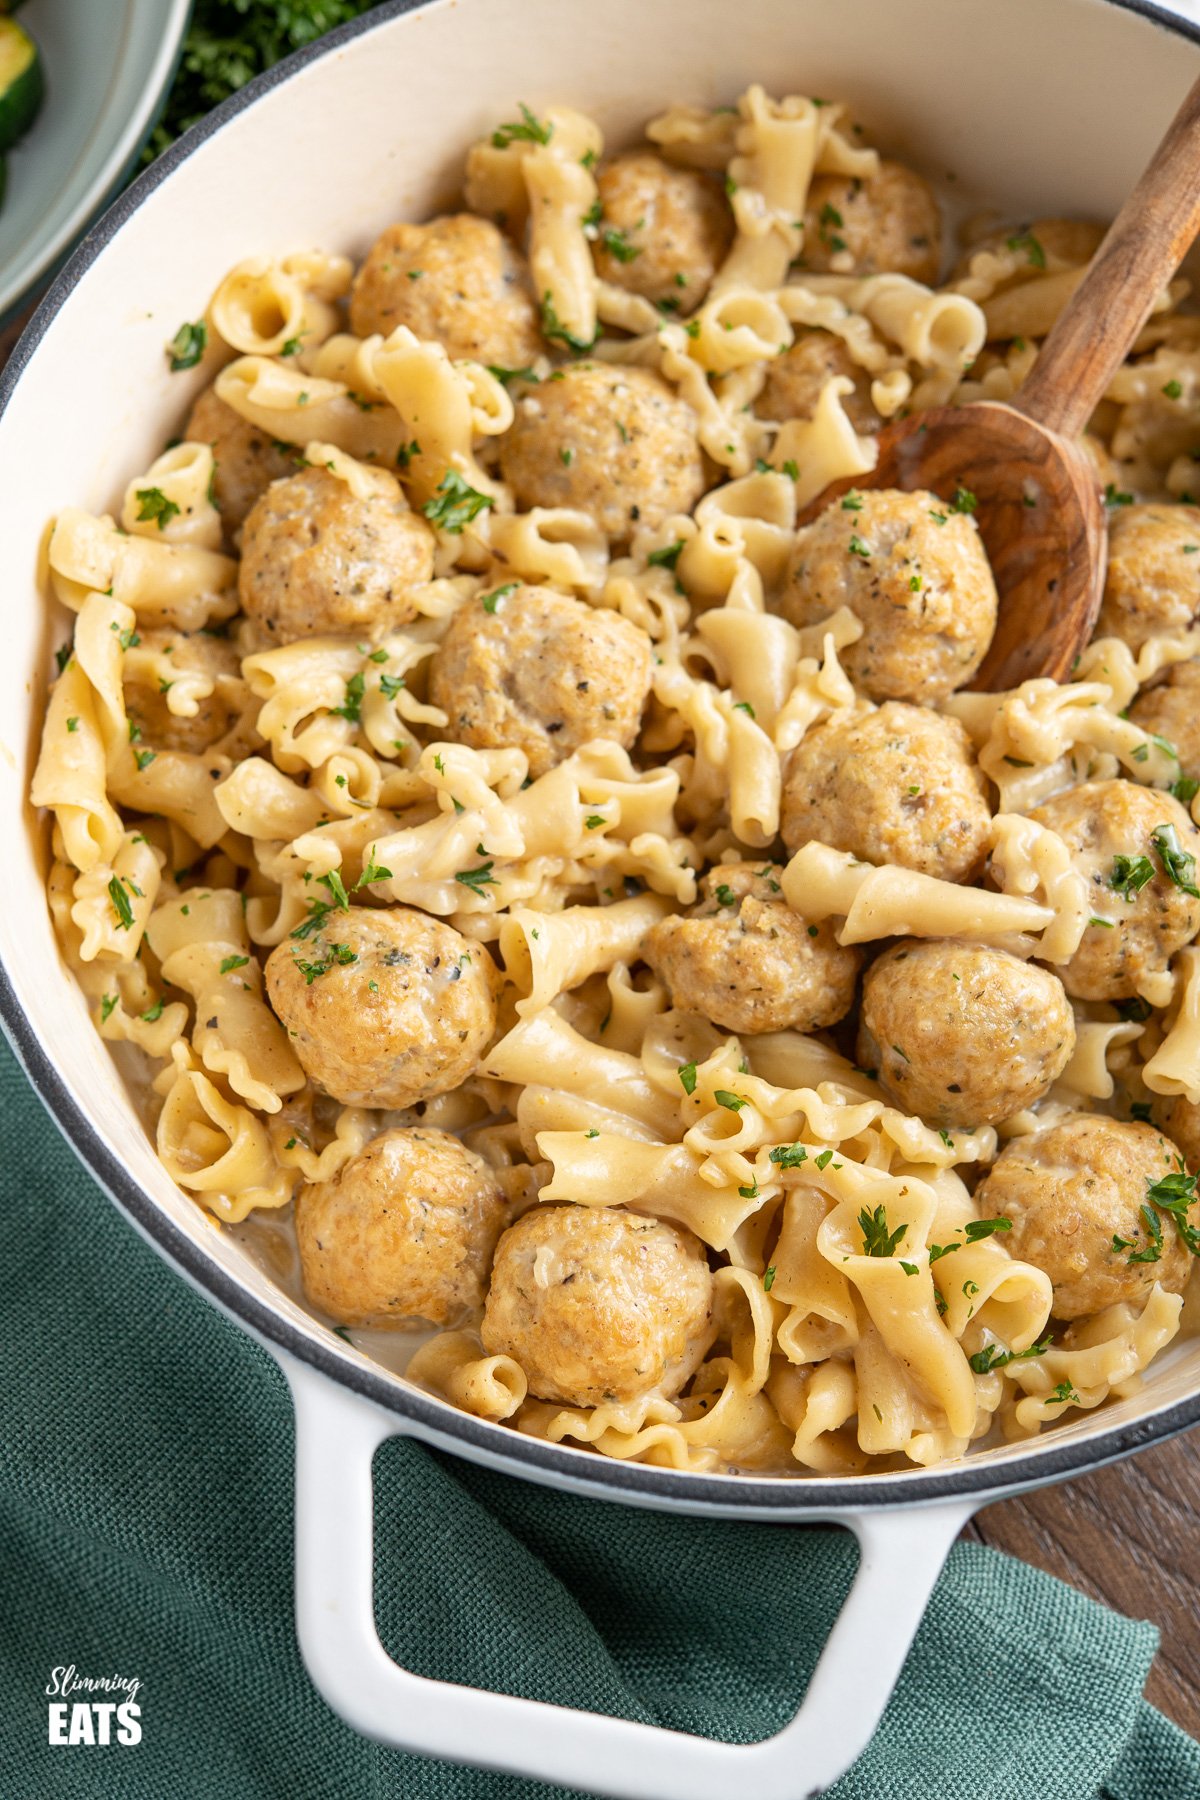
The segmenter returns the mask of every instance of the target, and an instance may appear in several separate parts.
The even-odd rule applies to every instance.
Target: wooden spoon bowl
[[[981,401],[964,408],[937,407],[885,428],[878,440],[878,461],[869,475],[834,484],[800,514],[798,524],[807,524],[836,497],[862,487],[932,491],[951,508],[956,502],[974,512],[1001,598],[996,633],[972,687],[1000,692],[1038,675],[1064,680],[1094,628],[1103,592],[1107,547],[1104,510],[1095,465],[1080,443],[1060,437],[1010,405]]]

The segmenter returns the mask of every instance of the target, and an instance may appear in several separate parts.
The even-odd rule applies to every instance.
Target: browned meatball
[[[581,365],[521,393],[513,425],[500,441],[500,466],[520,508],[561,507],[581,509],[614,541],[626,541],[638,522],[653,527],[673,512],[688,512],[703,491],[704,480],[694,412],[659,376],[639,368]]]
[[[977,768],[968,736],[958,721],[923,708],[890,702],[866,714],[828,720],[809,731],[785,764],[782,800],[782,834],[789,851],[815,839],[875,864],[896,864],[947,880],[965,881],[977,871],[985,857],[991,818],[983,776]]]
[[[1089,1315],[1120,1301],[1138,1301],[1157,1280],[1168,1290],[1181,1293],[1191,1274],[1191,1259],[1171,1219],[1149,1200],[1155,1183],[1183,1168],[1176,1145],[1148,1125],[1119,1122],[1103,1115],[1076,1115],[1047,1130],[1016,1139],[1006,1147],[975,1195],[982,1217],[1010,1217],[1013,1226],[1003,1241],[1014,1257],[1033,1263],[1049,1275],[1054,1288],[1053,1315],[1066,1321]]]
[[[1085,1000],[1110,1000],[1134,995],[1143,976],[1166,969],[1173,955],[1200,931],[1200,898],[1196,894],[1196,856],[1200,848],[1200,836],[1186,811],[1172,796],[1125,780],[1086,783],[1035,808],[1030,816],[1062,837],[1089,885],[1091,918],[1077,950],[1060,972],[1068,993]]]
[[[701,883],[701,900],[684,914],[666,917],[652,929],[645,944],[645,959],[669,988],[674,1008],[703,1015],[727,1031],[750,1034],[794,1028],[804,1031],[825,1028],[844,1016],[852,1005],[861,952],[838,945],[831,923],[807,924],[782,899],[777,866],[724,863],[710,870]]]
[[[441,342],[450,357],[513,369],[525,367],[543,350],[525,262],[493,223],[466,213],[438,218],[425,225],[403,223],[388,227],[373,245],[354,280],[349,303],[350,329],[359,336],[388,335],[399,326],[406,326],[420,339]]]
[[[1135,652],[1152,637],[1179,634],[1195,623],[1200,611],[1200,507],[1188,505],[1151,504],[1114,507],[1108,517],[1108,563],[1103,600],[1095,634],[1120,637]]]
[[[486,951],[448,925],[410,909],[373,910],[353,907],[329,912],[319,930],[304,939],[289,938],[274,948],[264,969],[268,1000],[288,1031],[293,1049],[310,1080],[342,1104],[385,1109],[406,1107],[456,1088],[474,1071],[495,1029],[495,969]]]
[[[816,330],[804,332],[791,347],[767,363],[767,379],[754,407],[757,416],[777,422],[811,418],[823,389],[833,377],[846,377],[854,383],[854,391],[843,397],[842,404],[857,433],[874,434],[881,429],[882,421],[871,400],[871,376],[852,359],[842,340],[827,331]]]
[[[352,1325],[430,1324],[451,1327],[481,1306],[493,1250],[507,1217],[504,1197],[487,1165],[448,1132],[423,1127],[385,1131],[345,1164],[332,1181],[302,1187],[295,1203],[295,1223],[305,1292],[312,1303],[337,1320]]]
[[[877,1071],[881,1088],[896,1105],[938,1127],[965,1129],[998,1123],[1040,1099],[1063,1071],[1074,1049],[1076,1034],[1073,1012],[1059,978],[1047,970],[995,948],[958,942],[905,940],[884,952],[869,968],[864,981],[857,1056],[861,1066]]]
[[[778,609],[796,626],[816,624],[843,605],[852,609],[864,627],[863,637],[840,653],[842,663],[855,685],[873,699],[913,699],[929,704],[943,698],[974,676],[988,648],[995,628],[998,602],[994,579],[973,517],[954,510],[932,493],[883,489],[853,493],[831,503],[810,525],[798,531]]]
[[[473,600],[460,607],[431,663],[430,702],[446,711],[452,736],[476,748],[517,747],[527,755],[531,775],[540,776],[591,739],[604,738],[630,749],[636,737],[652,673],[652,648],[645,633],[613,612],[597,609],[546,587],[520,586],[496,600],[490,612]]]
[[[1158,735],[1170,743],[1179,757],[1181,775],[1195,779],[1200,778],[1200,659],[1174,664],[1162,681],[1140,693],[1129,712],[1130,718],[1147,732]]]
[[[712,1279],[702,1245],[691,1233],[674,1225],[614,1208],[538,1206],[505,1232],[498,1245],[482,1325],[482,1340],[489,1353],[511,1355],[521,1367],[535,1397],[580,1406],[629,1401],[650,1394],[673,1397],[693,1373],[711,1341]]]
[[[604,164],[596,175],[602,216],[595,247],[596,269],[603,279],[686,316],[701,302],[728,250],[733,234],[733,219],[724,197],[710,175],[668,164],[651,150],[641,150],[619,156]]]
[[[818,272],[841,267],[842,253],[850,254],[854,274],[898,272],[927,284],[937,280],[941,254],[941,220],[933,190],[924,178],[902,164],[883,159],[876,176],[867,181],[840,175],[818,176],[811,184],[805,212],[801,266]]]
[[[131,729],[131,740],[156,748],[201,753],[225,734],[237,714],[228,692],[222,692],[222,680],[239,677],[240,661],[232,643],[199,633],[186,634],[164,629],[141,629],[140,648],[165,654],[174,670],[202,672],[218,681],[211,695],[197,702],[197,711],[190,718],[170,712],[166,688],[130,679],[125,682],[125,702]]]
[[[302,453],[298,447],[281,445],[219,398],[211,387],[200,393],[184,429],[184,439],[209,445],[213,450],[215,467],[211,493],[228,539],[240,529],[254,504],[270,484],[295,472]]]
[[[334,634],[376,636],[413,618],[416,608],[409,590],[432,577],[435,539],[427,523],[408,509],[406,502],[377,494],[357,499],[347,484],[323,468],[309,468],[271,485],[252,509],[244,528],[238,590],[243,610],[280,644],[313,635]]]

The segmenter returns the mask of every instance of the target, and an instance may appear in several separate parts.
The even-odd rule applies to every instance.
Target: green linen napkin
[[[292,1419],[284,1381],[269,1358],[154,1255],[83,1172],[0,1042],[0,1253],[5,1299],[0,1375],[0,1797],[19,1800],[547,1800],[548,1787],[380,1749],[336,1719],[310,1685],[297,1653],[292,1624]],[[853,1552],[845,1533],[670,1517],[554,1493],[397,1442],[378,1458],[376,1611],[388,1651],[416,1671],[746,1742],[776,1731],[794,1711],[851,1575]],[[1157,1638],[1152,1626],[1119,1618],[1049,1577],[975,1544],[955,1547],[876,1740],[830,1800],[1182,1800],[1200,1795],[1200,1748],[1140,1699]],[[47,1685],[56,1666],[138,1678],[143,1738],[137,1746],[49,1746]]]

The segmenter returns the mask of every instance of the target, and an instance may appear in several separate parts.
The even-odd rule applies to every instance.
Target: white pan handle
[[[761,1800],[796,1800],[822,1792],[859,1756],[876,1729],[951,1544],[973,1509],[965,1502],[824,1518],[851,1528],[860,1543],[861,1563],[796,1717],[774,1737],[753,1746],[735,1746],[687,1734],[417,1676],[393,1663],[381,1644],[374,1624],[372,1459],[381,1442],[406,1432],[402,1420],[273,1348],[291,1384],[296,1413],[297,1469],[296,1609],[299,1642],[310,1677],[331,1707],[360,1732],[393,1747],[512,1773],[620,1800],[725,1800],[743,1792]]]

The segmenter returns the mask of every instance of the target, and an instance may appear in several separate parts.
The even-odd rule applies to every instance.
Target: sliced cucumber
[[[0,155],[12,148],[31,126],[43,100],[45,84],[40,53],[34,40],[22,26],[10,17],[0,17]]]

